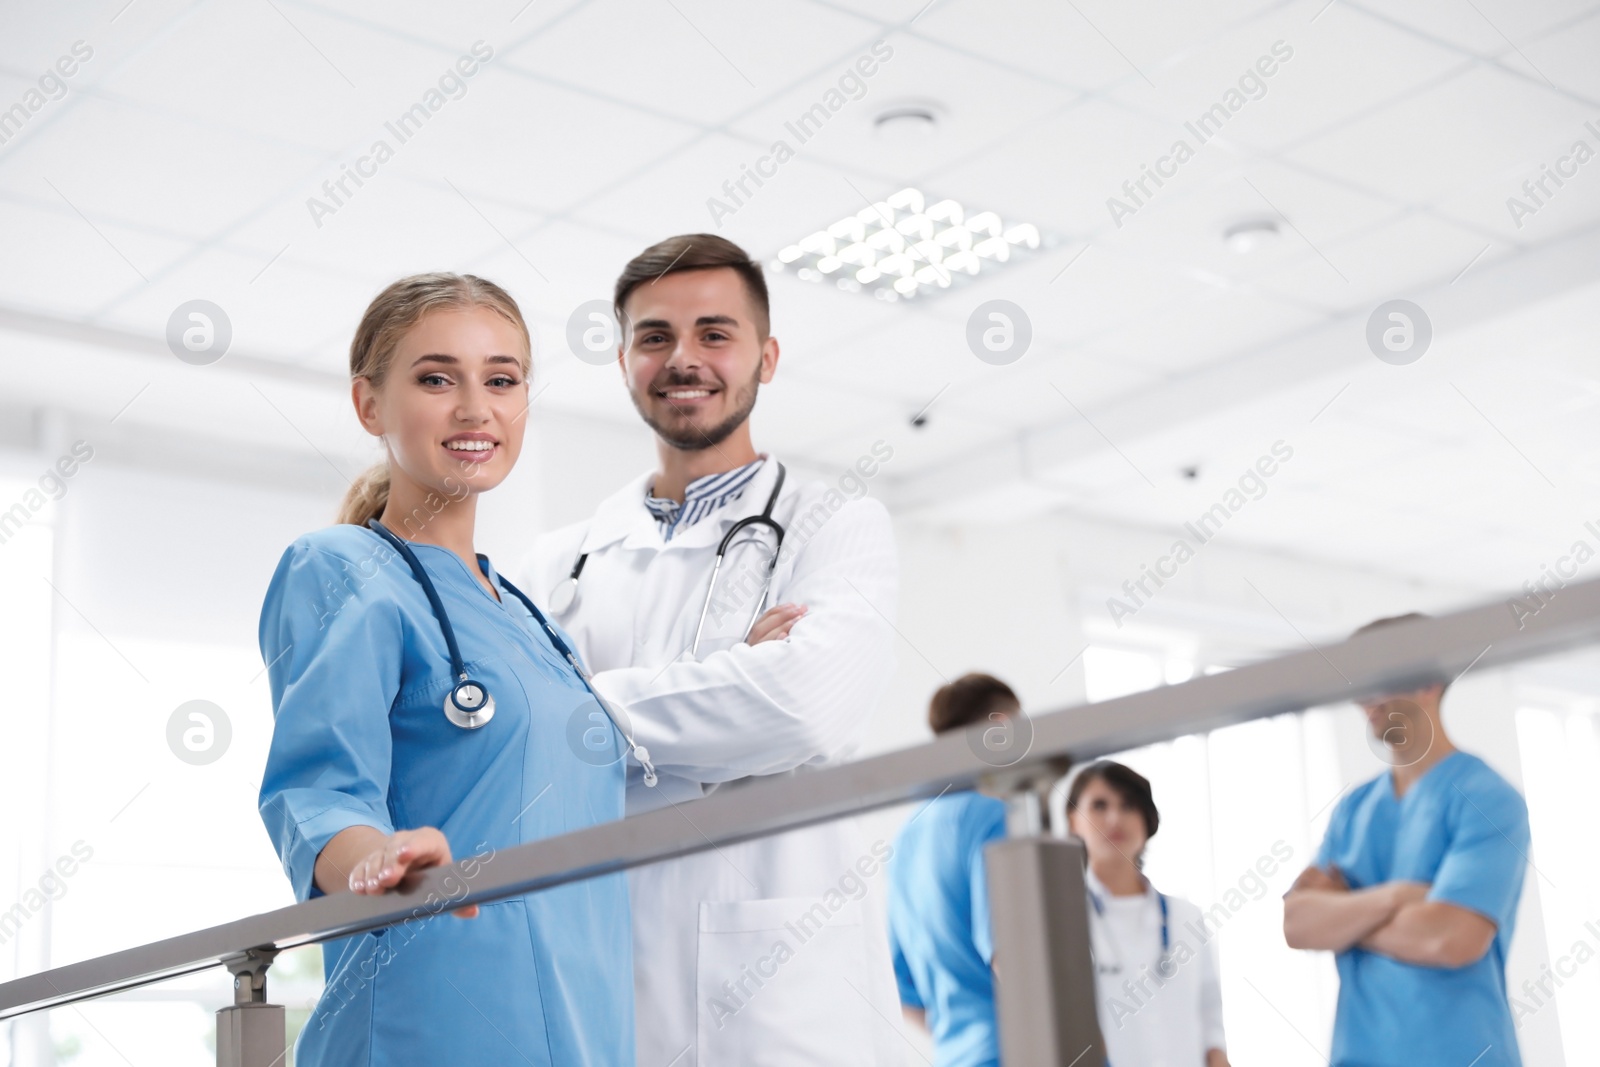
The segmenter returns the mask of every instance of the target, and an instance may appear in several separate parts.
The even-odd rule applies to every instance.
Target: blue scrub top
[[[1457,751],[1436,763],[1397,800],[1389,771],[1353,790],[1335,809],[1316,864],[1338,866],[1353,890],[1399,879],[1431,883],[1428,900],[1451,903],[1479,913],[1497,924],[1496,937],[1485,956],[1463,968],[1423,968],[1355,947],[1335,956],[1340,979],[1331,1067],[1520,1067],[1521,1061],[1505,981],[1505,966],[1524,878],[1530,839],[1526,805],[1518,791],[1478,757]]]
[[[999,1057],[991,966],[993,951],[983,847],[1005,836],[1005,803],[970,791],[958,791],[933,799],[910,818],[896,839],[890,880],[889,923],[894,966],[902,1004],[925,1010],[935,1046],[935,1067],[998,1067]]]
[[[413,546],[449,613],[470,677],[485,683],[497,706],[493,720],[473,731],[450,724],[441,705],[454,681],[441,628],[408,563],[372,529],[343,524],[299,538],[284,554],[266,596],[258,634],[271,685],[275,725],[260,795],[260,813],[300,901],[323,894],[312,882],[315,859],[335,833],[356,824],[384,831],[432,826],[444,832],[456,861],[479,855],[479,869],[492,869],[493,853],[624,816],[623,744],[586,687],[518,597],[504,591],[498,603],[452,550],[424,543]],[[477,919],[441,914],[323,944],[326,988],[296,1045],[301,1067],[468,1063],[498,1067],[594,1064],[634,1067],[630,917],[625,876],[617,873],[483,906]]]

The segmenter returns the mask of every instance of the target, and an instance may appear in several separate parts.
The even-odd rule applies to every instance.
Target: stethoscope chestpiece
[[[444,711],[450,723],[465,729],[477,729],[487,724],[495,715],[495,704],[493,698],[482,684],[467,678],[462,678],[447,695],[444,702]]]

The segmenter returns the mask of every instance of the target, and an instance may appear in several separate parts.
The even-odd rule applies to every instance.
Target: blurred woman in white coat
[[[1069,828],[1084,843],[1088,860],[1086,874],[1092,952],[1096,971],[1098,1015],[1110,1067],[1227,1067],[1215,933],[1194,903],[1159,892],[1142,871],[1143,852],[1160,823],[1149,780],[1131,769],[1114,761],[1098,761],[1080,769],[1070,785],[1067,800]]]

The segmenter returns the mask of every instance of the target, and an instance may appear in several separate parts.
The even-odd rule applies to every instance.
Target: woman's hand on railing
[[[435,867],[447,867],[455,861],[450,853],[450,843],[439,829],[425,825],[413,830],[399,830],[386,836],[371,827],[349,827],[335,835],[323,851],[324,858],[338,846],[350,860],[349,864],[338,864],[349,871],[347,882],[351,893],[380,894],[399,885],[411,873]],[[477,903],[450,912],[458,918],[474,918],[478,911]],[[349,832],[354,840],[342,840]],[[365,830],[357,838],[356,830]]]

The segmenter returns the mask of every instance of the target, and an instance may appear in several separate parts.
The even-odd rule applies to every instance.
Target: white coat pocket
[[[862,994],[867,962],[860,905],[832,894],[841,904],[835,911],[819,897],[700,903],[696,979],[698,1067],[841,1067],[873,1063],[871,1007]]]

